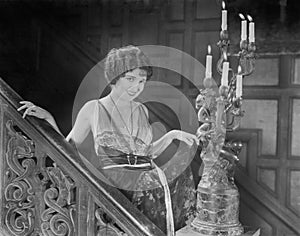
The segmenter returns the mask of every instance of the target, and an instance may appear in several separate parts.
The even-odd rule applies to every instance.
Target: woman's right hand
[[[27,101],[22,101],[19,103],[23,105],[16,110],[20,111],[25,109],[25,110],[23,114],[23,118],[27,117],[26,116],[26,115],[35,116],[35,117],[49,121],[53,119],[52,115],[49,112],[42,108],[35,105],[31,102]]]
[[[198,145],[199,145],[199,140],[196,135],[180,130],[172,130],[168,132],[172,135],[171,136],[172,140],[175,139],[185,142],[187,145],[191,146],[195,143],[194,142]]]

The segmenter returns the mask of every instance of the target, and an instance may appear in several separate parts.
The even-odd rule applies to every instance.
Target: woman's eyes
[[[127,77],[127,80],[131,82],[133,82],[135,78],[131,77]]]
[[[132,77],[127,77],[127,80],[130,82],[134,82],[136,78]],[[140,83],[145,83],[146,81],[146,79],[143,79],[138,82]]]

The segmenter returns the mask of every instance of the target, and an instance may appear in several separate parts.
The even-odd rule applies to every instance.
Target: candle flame
[[[225,9],[225,3],[226,2],[222,1],[222,9]]]
[[[241,74],[242,70],[242,68],[239,64],[238,69],[238,74]]]
[[[243,20],[245,20],[245,18],[243,14],[239,13],[239,17]]]
[[[250,15],[247,15],[247,17],[250,22],[254,20],[253,19]]]
[[[208,54],[211,54],[211,47],[212,46],[208,45]]]

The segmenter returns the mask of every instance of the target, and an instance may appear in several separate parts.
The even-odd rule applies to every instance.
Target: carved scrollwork
[[[111,217],[110,218],[108,214],[106,214],[102,208],[98,207],[95,212],[95,216],[97,221],[97,236],[128,236],[128,234],[123,231]]]
[[[5,223],[8,229],[12,234],[25,236],[28,235],[32,235],[34,230],[35,212],[35,208],[34,204],[36,198],[34,188],[36,184],[31,177],[36,168],[36,162],[32,159],[34,154],[34,143],[21,133],[16,131],[13,126],[13,121],[7,121],[6,126],[8,133],[8,139],[5,156],[7,166],[6,171],[6,177],[4,193],[6,211],[5,211]]]
[[[75,184],[72,180],[61,171],[61,169],[54,164],[54,167],[48,167],[47,172],[51,181],[51,187],[45,191],[44,195],[44,199],[45,203],[48,208],[42,213],[41,218],[43,222],[41,226],[41,229],[44,235],[53,235],[62,236],[66,235],[70,236],[74,235],[74,214],[75,210],[74,197],[73,191]]]
[[[7,140],[5,154],[5,162],[3,166],[4,180],[4,188],[3,197],[4,201],[3,218],[6,226],[11,235],[22,236],[36,236],[41,235],[62,236],[66,235],[71,236],[75,235],[74,228],[74,212],[75,206],[74,193],[75,185],[74,181],[64,174],[58,166],[44,153],[37,147],[35,143],[26,136],[10,119],[6,124]]]

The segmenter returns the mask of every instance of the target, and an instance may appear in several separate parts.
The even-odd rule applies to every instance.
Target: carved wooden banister
[[[148,219],[128,201],[129,200],[115,188],[106,184],[95,176],[95,172],[86,166],[71,146],[62,136],[55,132],[47,122],[31,117],[23,119],[20,113],[16,111],[22,99],[0,78],[0,138],[1,142],[0,155],[0,233],[6,235],[20,235],[24,236],[47,235],[91,236],[96,235],[103,235],[102,231],[108,233],[107,235],[138,235],[159,236],[165,234],[161,231]]]

